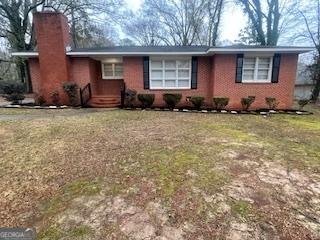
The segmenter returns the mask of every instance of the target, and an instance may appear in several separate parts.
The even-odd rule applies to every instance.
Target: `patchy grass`
[[[37,235],[37,239],[40,240],[60,240],[63,235],[63,234],[60,229],[57,228],[52,226],[42,231]]]
[[[69,239],[86,239],[93,234],[93,230],[90,227],[82,225],[84,226],[78,226],[71,229],[67,231],[63,231],[62,229],[55,226],[52,226],[48,228],[43,230],[38,234],[37,239],[38,240],[50,240]]]
[[[101,191],[101,180],[91,180],[93,181],[78,180],[66,185],[63,189],[61,194],[60,194],[43,204],[42,209],[42,214],[49,216],[61,211],[66,208],[71,201],[77,197],[82,196],[89,196],[97,194]]]
[[[81,237],[83,237],[87,235],[91,235],[92,233],[92,229],[90,227],[86,226],[79,226],[71,230],[69,235],[73,238],[78,239]]]
[[[292,117],[294,118],[289,118],[285,120],[290,124],[294,125],[294,127],[301,128],[312,131],[320,131],[320,122],[316,119],[303,119],[303,120],[296,117]]]
[[[247,201],[239,200],[240,201],[235,201],[231,203],[231,210],[232,214],[233,214],[238,217],[243,221],[249,221],[251,217],[252,219],[253,213],[252,206]]]
[[[187,146],[183,149],[165,150],[150,150],[145,152],[146,159],[142,160],[133,172],[146,176],[146,177],[155,179],[156,187],[159,191],[161,196],[167,199],[171,199],[173,195],[177,192],[177,190],[183,186],[187,188],[196,187],[208,192],[213,192],[227,182],[228,176],[225,174],[215,169],[216,162],[212,159],[208,160],[201,156],[206,152],[201,149],[196,149],[192,146]]]
[[[253,234],[249,239],[268,231],[272,239],[306,239],[317,232],[317,226],[297,215],[296,209],[308,216],[310,212],[317,214],[317,207],[320,165],[320,132],[319,124],[320,112],[316,106],[310,106],[316,114],[305,116],[279,115],[268,116],[180,113],[171,112],[76,109],[53,111],[10,109],[0,109],[0,206],[0,222],[7,226],[27,225],[37,227],[40,239],[125,239],[129,237],[136,239],[147,239],[145,229],[155,236],[177,236],[181,230],[185,239],[194,239],[200,236],[204,239],[224,239],[239,233]],[[231,218],[233,226],[241,226],[239,232],[230,227]],[[238,239],[248,239],[246,235]]]

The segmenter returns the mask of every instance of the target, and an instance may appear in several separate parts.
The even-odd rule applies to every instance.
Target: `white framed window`
[[[242,82],[247,83],[267,83],[271,82],[272,68],[273,61],[273,57],[267,56],[245,56],[243,60],[242,81]]]
[[[102,78],[105,79],[122,79],[123,77],[123,64],[119,62],[117,63],[102,62]]]
[[[191,89],[191,57],[187,58],[151,58],[149,63],[150,69],[149,75],[150,77],[150,89]]]

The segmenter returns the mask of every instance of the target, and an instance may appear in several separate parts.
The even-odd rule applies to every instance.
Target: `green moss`
[[[71,230],[69,234],[71,238],[72,237],[77,239],[79,238],[87,235],[91,235],[93,233],[92,229],[88,226],[80,226],[78,227],[77,227]]]
[[[60,229],[57,228],[52,226],[39,232],[39,234],[37,236],[37,240],[60,240],[63,235]]]
[[[95,180],[89,181],[83,180],[79,180],[71,183],[67,185],[63,188],[62,194],[59,195],[51,199],[43,204],[42,209],[44,215],[53,215],[63,210],[67,207],[71,200],[79,196],[89,196],[97,194],[101,191],[101,180]]]
[[[308,130],[319,131],[320,131],[320,123],[319,119],[315,119],[305,116],[306,117],[301,117],[295,118],[297,117],[293,118],[295,117],[288,118],[287,116],[286,120],[288,123],[296,127]]]
[[[121,182],[117,183],[109,183],[107,187],[107,191],[108,195],[115,196],[120,194],[124,192],[127,188],[126,189],[126,184]]]
[[[93,231],[89,226],[81,225],[67,231],[63,231],[56,226],[51,226],[39,232],[38,237],[37,235],[37,240],[58,240],[62,238],[65,239],[84,239],[85,236],[92,235]]]
[[[211,133],[217,136],[227,138],[232,138],[237,140],[238,141],[242,141],[246,142],[251,141],[256,141],[257,139],[256,137],[251,134],[250,134],[242,129],[239,129],[235,128],[240,126],[235,125],[219,124],[209,123],[203,122],[205,123],[201,123],[196,127],[205,130],[209,134]]]
[[[231,211],[233,215],[235,215],[241,219],[245,221],[250,219],[251,216],[252,218],[253,212],[251,205],[246,201],[240,200],[238,201],[232,202],[231,207]]]
[[[91,196],[89,195],[94,195],[100,192],[101,190],[101,180],[94,180],[90,181],[84,180],[78,180],[80,181],[75,181],[67,185],[64,189],[64,195],[77,196],[82,195]]]
[[[143,164],[139,165],[134,172],[139,173],[143,175],[147,174],[150,178],[154,179],[160,194],[164,199],[169,199],[176,193],[179,188],[184,188],[190,191],[191,186],[195,186],[207,192],[213,192],[224,184],[229,179],[224,173],[220,172],[215,169],[215,161],[206,158],[206,153],[201,151],[201,147],[195,150],[192,146],[181,149],[181,148],[173,150],[150,150],[143,154],[149,158],[144,160]]]

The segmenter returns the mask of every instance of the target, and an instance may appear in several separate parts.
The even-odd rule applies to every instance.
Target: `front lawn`
[[[0,226],[20,226],[37,227],[38,239],[268,239],[319,239],[320,232],[320,108],[309,107],[315,114],[307,116],[287,115],[277,115],[267,116],[163,112],[148,111],[102,110],[84,109],[76,110],[38,110],[0,109]]]

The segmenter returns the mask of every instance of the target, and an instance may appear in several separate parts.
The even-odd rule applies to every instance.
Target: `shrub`
[[[175,107],[180,101],[182,97],[182,95],[178,93],[166,93],[164,94],[163,95],[163,99],[168,107],[171,109],[175,108]]]
[[[141,102],[142,106],[142,107],[146,108],[150,108],[153,104],[155,97],[155,95],[153,94],[138,94],[138,100]]]
[[[246,98],[242,98],[241,101],[241,103],[243,110],[247,111],[255,100],[255,96],[250,96]]]
[[[4,94],[4,98],[8,101],[13,103],[11,104],[20,104],[23,99],[24,101],[25,97],[23,94],[17,93],[11,93],[13,94],[5,95]]]
[[[269,109],[276,109],[279,103],[276,99],[277,98],[271,97],[266,97],[265,99],[267,106],[268,104]]]
[[[190,101],[196,109],[199,109],[197,110],[201,109],[201,108],[204,103],[204,99],[206,98],[199,96],[192,96],[190,99]]]
[[[299,100],[298,101],[299,109],[301,110],[308,104],[310,100],[308,99],[301,99]]]
[[[41,106],[45,105],[46,101],[44,97],[45,96],[39,96],[36,101],[38,105],[39,104]]]
[[[7,82],[1,86],[2,90],[2,91],[4,94],[4,98],[8,101],[12,102],[14,104],[18,104],[24,99],[25,99],[24,93],[25,91],[25,86],[23,83],[15,82]]]
[[[229,98],[225,97],[214,97],[213,100],[214,105],[216,109],[220,110],[225,108],[228,104],[229,102]]]
[[[63,84],[63,89],[67,95],[69,99],[70,104],[73,106],[77,106],[78,104],[78,88],[79,88],[77,84],[72,82],[68,82]]]
[[[125,94],[125,106],[130,107],[132,107],[134,105],[134,101],[136,100],[137,91],[132,89],[126,89]]]
[[[59,92],[55,91],[54,90],[51,94],[51,97],[50,95],[53,104],[57,106],[61,105],[60,104],[60,97]]]
[[[4,80],[0,80],[0,94],[3,94],[5,92],[3,90],[6,85],[10,83],[10,82]]]

